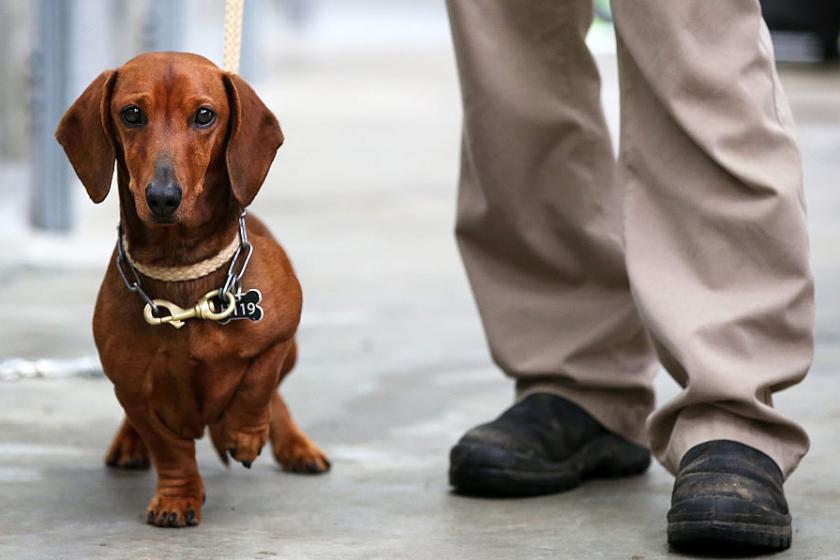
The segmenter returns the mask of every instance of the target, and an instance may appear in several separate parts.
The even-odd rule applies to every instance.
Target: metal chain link
[[[248,240],[246,225],[245,224],[246,210],[243,210],[240,216],[239,228],[240,244],[233,256],[229,266],[225,282],[220,291],[220,295],[227,294],[233,287],[236,290],[234,295],[238,295],[241,290],[241,281],[249,263],[253,252],[253,247]],[[240,256],[244,256],[241,260],[241,266],[238,272],[235,272],[237,263],[240,262]]]
[[[124,283],[128,290],[137,294],[152,310],[155,316],[158,316],[159,310],[157,306],[143,289],[139,275],[136,269],[127,258],[124,246],[122,226],[120,223],[117,228],[118,232],[117,249],[117,258],[116,263],[117,269]],[[133,277],[133,281],[129,281],[124,268],[127,267]]]

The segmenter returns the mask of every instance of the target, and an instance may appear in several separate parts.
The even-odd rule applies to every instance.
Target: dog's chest
[[[197,357],[180,348],[176,357],[166,351],[160,355],[167,363],[159,363],[146,371],[145,401],[171,429],[185,437],[200,438],[205,426],[218,420],[235,394],[247,370],[248,362],[223,353],[217,355]]]
[[[157,413],[170,428],[186,437],[200,437],[205,426],[218,420],[240,386],[251,362],[252,353],[259,354],[259,349],[251,337],[233,336],[229,330],[224,337],[213,336],[213,332],[223,327],[217,327],[201,333],[200,324],[195,323],[184,327],[190,331],[174,332],[160,338],[155,350],[149,353],[142,374],[134,378],[138,383],[130,383],[142,392],[143,398]],[[115,384],[126,386],[124,378]]]

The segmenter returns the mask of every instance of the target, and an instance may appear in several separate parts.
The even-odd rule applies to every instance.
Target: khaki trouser
[[[617,35],[621,104],[620,156],[616,167],[599,99],[599,75],[583,40],[592,20],[591,0],[448,0],[464,104],[464,129],[457,237],[495,361],[516,380],[519,397],[534,391],[553,391],[579,404],[610,430],[639,443],[649,442],[655,455],[673,473],[686,450],[711,439],[734,439],[767,453],[789,475],[809,447],[806,432],[772,407],[772,394],[800,381],[808,371],[813,351],[813,286],[810,271],[800,162],[789,108],[775,71],[771,43],[756,0],[614,0],[613,7]],[[684,391],[655,412],[652,385],[657,356]]]

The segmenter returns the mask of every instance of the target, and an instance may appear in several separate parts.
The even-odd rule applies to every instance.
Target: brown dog
[[[143,316],[145,302],[126,287],[134,278],[116,249],[100,289],[93,320],[94,337],[104,369],[127,416],[116,436],[105,461],[116,468],[148,467],[150,456],[158,473],[157,491],[147,507],[146,521],[155,525],[180,527],[199,524],[205,490],[195,462],[195,441],[208,425],[215,448],[226,463],[228,453],[248,468],[269,438],[275,459],[288,471],[322,473],[331,466],[322,452],[294,423],[277,387],[295,364],[295,336],[301,310],[301,288],[283,250],[260,221],[249,216],[245,230],[254,251],[241,282],[246,289],[257,288],[262,295],[260,320],[233,320],[226,324],[210,319],[192,318],[177,330],[168,324],[150,325]],[[138,269],[172,271],[197,268],[195,263],[218,261],[239,237],[239,216],[255,197],[284,138],[277,119],[245,82],[236,75],[225,73],[201,56],[181,53],[150,53],[136,57],[118,69],[99,74],[64,115],[56,135],[91,199],[97,203],[107,197],[116,161],[121,219],[128,254]],[[229,258],[221,266],[194,280],[166,281],[142,273],[137,277],[144,292],[187,309],[211,291],[223,287],[228,276]],[[231,301],[222,296],[210,309],[219,312]],[[129,281],[124,282],[117,266],[120,262]],[[150,317],[167,317],[160,309]]]

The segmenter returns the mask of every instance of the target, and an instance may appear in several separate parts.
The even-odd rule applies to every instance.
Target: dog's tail
[[[213,424],[209,427],[210,438],[219,458],[225,466],[229,466],[229,459],[223,444],[223,421],[220,421]]]

